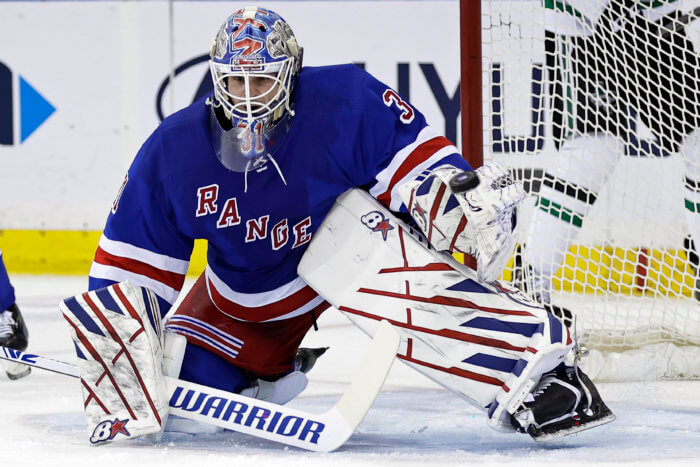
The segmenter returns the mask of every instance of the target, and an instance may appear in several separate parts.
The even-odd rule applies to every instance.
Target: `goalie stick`
[[[281,443],[313,451],[327,452],[335,450],[347,441],[368,411],[385,381],[399,346],[399,335],[387,321],[381,321],[375,331],[374,337],[362,362],[358,374],[353,380],[349,388],[335,405],[323,414],[312,414],[301,410],[267,402],[169,377],[165,377],[169,394],[170,414]],[[26,353],[0,346],[0,358],[73,377],[80,378],[80,372],[77,366],[37,355]]]

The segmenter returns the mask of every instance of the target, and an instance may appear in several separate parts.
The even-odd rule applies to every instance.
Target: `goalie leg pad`
[[[316,233],[298,268],[299,275],[321,295],[370,335],[377,321],[385,318],[399,331],[401,338],[398,358],[431,379],[487,412],[492,427],[513,431],[509,411],[515,410],[544,373],[556,367],[572,349],[573,343],[566,328],[540,306],[516,290],[510,290],[497,283],[479,282],[474,272],[449,256],[431,250],[423,239],[412,234],[412,230],[361,190],[352,190],[341,196]],[[362,221],[368,213],[378,213],[384,221],[369,225]]]
[[[166,329],[163,334],[164,338],[163,353],[163,375],[175,378],[179,377],[184,358],[187,342],[185,337],[174,332],[169,331]],[[165,431],[174,431],[194,433],[206,433],[222,431],[222,429],[191,420],[184,419],[180,417],[171,416],[166,412],[163,418],[160,431],[145,435],[143,438],[151,442],[160,442]],[[197,425],[194,429],[190,425]],[[204,429],[200,428],[200,425],[204,425]]]
[[[159,432],[168,410],[168,399],[165,381],[162,371],[162,339],[159,308],[157,298],[150,290],[124,282],[66,299],[59,305],[64,317],[70,326],[78,357],[89,441],[94,445]]]

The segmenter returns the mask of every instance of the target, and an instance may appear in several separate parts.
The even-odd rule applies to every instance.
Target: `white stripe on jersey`
[[[175,302],[180,292],[160,282],[143,275],[134,273],[117,267],[105,265],[93,262],[90,271],[89,276],[96,278],[110,280],[117,282],[121,282],[128,280],[134,285],[146,287],[171,304]]]
[[[238,349],[233,349],[224,345],[219,341],[214,339],[209,336],[191,329],[172,324],[173,325],[166,325],[167,329],[174,331],[180,334],[189,336],[205,344],[207,344],[232,358],[236,358],[238,354]]]
[[[393,176],[410,155],[420,144],[442,135],[430,126],[426,126],[419,133],[415,141],[397,152],[388,166],[377,174],[375,178],[377,182],[370,190],[370,194],[375,198],[388,189]]]
[[[241,339],[237,338],[206,322],[196,318],[186,315],[181,315],[175,314],[170,318],[166,324],[166,327],[177,324],[179,326],[189,327],[193,329],[202,329],[215,335],[230,346],[235,347],[237,351],[242,347],[244,343]]]
[[[425,170],[447,156],[451,154],[460,152],[453,144],[448,146],[445,146],[432,155],[426,160],[412,168],[404,177],[397,181],[395,185],[391,189],[391,200],[389,208],[394,211],[399,211],[400,208],[403,202],[400,197],[398,189],[401,185],[413,180],[421,174]],[[370,189],[370,194],[374,194],[376,186]],[[384,192],[384,190],[376,194],[378,195]]]
[[[131,259],[145,263],[159,269],[180,274],[186,274],[189,266],[189,261],[182,260],[161,254],[120,241],[115,241],[108,238],[103,234],[100,239],[99,243],[99,247],[107,253],[112,255]]]
[[[222,309],[212,295],[212,291],[210,287],[214,287],[215,291],[226,299],[238,305],[249,308],[262,308],[270,305],[274,305],[298,292],[308,285],[300,277],[282,286],[268,292],[254,293],[246,294],[248,293],[235,292],[218,278],[208,266],[205,272],[212,281],[206,280],[207,290],[209,294],[209,298],[219,311],[227,316],[239,321],[249,321],[240,316],[236,316],[232,310]],[[258,321],[264,323],[272,321],[278,321],[297,317],[307,313],[323,303],[325,299],[321,296],[314,293],[315,297],[297,308],[291,308],[289,312],[272,318]],[[219,289],[220,284],[225,290]],[[301,287],[298,286],[301,281]]]
[[[257,293],[247,293],[237,292],[233,290],[219,278],[207,264],[205,271],[205,277],[212,282],[218,292],[225,298],[240,305],[247,307],[259,307],[271,304],[279,301],[297,292],[308,285],[299,277],[290,282],[270,291]]]
[[[390,188],[390,184],[396,172],[400,170],[403,164],[420,145],[442,135],[430,126],[426,126],[420,132],[414,142],[398,151],[388,166],[376,175],[377,182],[369,191],[372,196],[376,198]],[[400,180],[391,188],[391,195],[390,210],[398,211],[402,203],[398,192],[398,188],[401,184],[414,179],[424,170],[448,155],[460,152],[453,144],[442,148],[426,160],[414,167]]]
[[[299,316],[308,312],[312,310],[323,303],[324,298],[320,295],[313,299],[305,305],[293,311],[288,313],[262,322],[267,322],[283,320],[290,319]]]

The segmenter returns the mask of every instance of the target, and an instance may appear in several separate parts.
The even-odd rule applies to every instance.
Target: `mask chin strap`
[[[285,186],[287,186],[286,180],[278,164],[274,158],[270,153],[266,155],[260,156],[257,158],[248,160],[245,168],[244,177],[244,193],[247,193],[248,184],[247,180],[247,175],[250,167],[254,160],[256,160],[260,157],[267,157],[272,162],[276,169]]]

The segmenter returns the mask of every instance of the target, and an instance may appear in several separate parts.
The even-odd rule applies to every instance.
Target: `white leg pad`
[[[377,321],[385,319],[400,333],[401,341],[397,357],[413,368],[486,412],[495,428],[513,428],[503,423],[509,420],[508,412],[519,404],[542,374],[555,368],[574,345],[564,325],[520,292],[496,283],[479,282],[475,273],[449,256],[435,252],[413,234],[414,230],[399,220],[367,194],[359,190],[350,190],[340,197],[316,233],[298,268],[299,276],[370,336]],[[362,221],[369,212],[382,219],[380,223],[368,225]]]
[[[175,378],[179,376],[187,344],[187,340],[184,336],[171,331],[165,330],[164,335],[163,366],[163,375]]]
[[[186,338],[182,335],[166,330],[164,334],[163,372],[165,376],[176,378],[179,376],[182,365],[187,344]],[[223,428],[201,422],[172,415],[167,415],[162,429],[157,433],[148,436],[148,440],[154,442],[160,441],[164,432],[174,432],[194,434],[211,434],[223,432]]]
[[[60,308],[70,327],[78,356],[89,439],[93,445],[159,432],[168,409],[168,395],[162,368],[162,339],[159,307],[156,297],[150,290],[124,282],[69,298],[60,303]]]
[[[179,376],[182,365],[187,344],[186,337],[166,329],[164,333],[163,364],[163,375],[175,378]],[[209,425],[175,416],[170,416],[167,412],[164,417],[161,429],[157,432],[144,436],[145,439],[151,442],[160,442],[165,431],[183,432],[192,433],[206,433],[222,431],[222,429]]]

